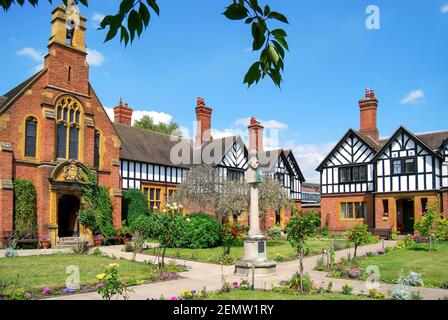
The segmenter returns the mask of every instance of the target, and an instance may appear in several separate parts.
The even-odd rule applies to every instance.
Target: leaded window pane
[[[73,160],[78,160],[79,140],[79,129],[76,127],[70,127],[70,131],[69,150],[69,158]]]
[[[99,166],[100,159],[100,155],[99,151],[100,147],[100,136],[97,132],[95,135],[94,142],[94,166],[97,167]]]
[[[74,110],[72,110],[74,109],[70,110],[70,123],[73,123],[74,121]]]
[[[78,110],[76,113],[76,123],[78,123],[79,125],[80,119],[80,113]]]
[[[25,148],[25,156],[27,157],[31,157],[35,158],[36,156],[37,142],[37,123],[35,119],[33,118],[29,118],[26,122],[26,127]]]
[[[64,108],[63,111],[64,116],[63,114],[63,120],[66,121],[67,121],[67,115],[68,111],[67,108]]]
[[[60,159],[65,159],[66,157],[66,141],[67,129],[65,125],[61,123],[57,125],[57,149],[56,147],[57,153],[57,158]]]

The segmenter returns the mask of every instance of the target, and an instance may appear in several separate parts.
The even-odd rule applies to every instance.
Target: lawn
[[[99,280],[95,279],[98,274],[103,273],[106,266],[111,263],[119,263],[119,274],[128,280],[135,281],[154,281],[159,279],[159,272],[157,267],[152,265],[124,260],[117,261],[103,256],[60,254],[55,255],[7,258],[0,258],[0,282],[9,284],[14,283],[21,288],[33,292],[39,292],[45,287],[49,287],[53,289],[60,288],[64,288],[66,279],[71,275],[66,273],[68,266],[74,266],[79,267],[81,286],[95,286]],[[170,268],[174,269],[171,265]]]
[[[367,266],[374,265],[378,266],[381,273],[381,281],[392,283],[396,282],[402,269],[406,277],[410,271],[422,273],[423,282],[428,286],[440,287],[443,282],[448,283],[448,243],[435,244],[433,253],[428,251],[428,244],[414,244],[406,248],[395,250],[384,254],[365,258],[360,261],[360,266],[365,269]]]
[[[215,247],[217,248],[203,249],[186,249],[182,248],[178,249],[172,248],[167,248],[166,256],[172,257],[177,259],[181,259],[212,263],[220,263],[223,252],[223,247]],[[267,253],[269,258],[279,262],[297,259],[297,255],[294,249],[287,241],[281,240],[271,240],[267,242]],[[321,241],[319,240],[311,240],[306,242],[311,250],[310,254],[312,255],[321,253],[324,248],[330,245],[334,241],[330,240]],[[233,247],[232,246],[229,258],[223,264],[232,264],[236,261],[243,258],[244,254],[244,249],[243,246]],[[335,245],[341,248],[346,248],[350,246],[349,241],[337,240]],[[155,254],[155,249],[151,249],[146,252],[149,254]]]
[[[285,293],[270,291],[261,291],[239,290],[235,290],[228,293],[212,293],[206,300],[371,300],[368,296],[352,295],[345,295],[341,293],[331,293],[309,294],[305,294]]]

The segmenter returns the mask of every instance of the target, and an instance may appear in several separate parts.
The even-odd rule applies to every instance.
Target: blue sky
[[[161,17],[153,17],[148,30],[132,46],[124,47],[116,40],[103,44],[105,33],[95,30],[96,18],[115,11],[119,0],[91,0],[89,8],[79,7],[88,20],[87,44],[90,52],[90,80],[104,105],[112,108],[122,97],[134,110],[152,112],[157,119],[165,121],[172,119],[192,131],[196,98],[201,95],[214,110],[213,123],[216,137],[232,130],[245,131],[244,120],[252,115],[264,121],[267,128],[279,128],[279,145],[293,149],[308,181],[317,181],[318,175],[313,171],[331,147],[351,127],[359,129],[359,112],[357,102],[367,87],[375,89],[380,102],[378,124],[381,136],[388,136],[402,124],[416,133],[448,129],[446,122],[448,114],[448,0],[377,0],[323,0],[311,1],[267,0],[272,8],[286,14],[291,24],[285,27],[289,35],[290,52],[286,60],[286,69],[282,90],[277,89],[269,80],[249,89],[241,83],[245,72],[256,59],[256,54],[247,49],[251,46],[250,30],[244,24],[227,20],[221,14],[231,0],[160,1]],[[1,73],[0,92],[4,93],[28,77],[42,62],[50,32],[50,17],[51,5],[42,0],[38,8],[13,8],[8,13],[0,12],[0,33],[3,45],[0,54],[0,67]],[[379,6],[381,30],[368,30],[365,25],[367,5]],[[268,133],[267,142],[276,136]]]

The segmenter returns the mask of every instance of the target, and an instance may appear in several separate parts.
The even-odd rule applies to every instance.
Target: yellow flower
[[[105,274],[98,274],[97,277],[98,280],[103,280],[105,276]]]
[[[119,264],[115,263],[112,263],[108,265],[107,269],[115,269],[119,267]]]
[[[106,278],[108,280],[112,279],[112,276],[111,275],[107,275]]]

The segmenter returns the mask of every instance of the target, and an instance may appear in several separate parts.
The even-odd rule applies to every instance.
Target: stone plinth
[[[252,269],[254,263],[254,272],[256,277],[267,276],[272,275],[276,273],[276,263],[268,260],[266,253],[266,243],[267,237],[263,235],[258,235],[256,236],[250,236],[245,238],[244,245],[244,249],[245,255],[243,261],[238,261],[235,265],[235,274],[239,276],[243,276],[248,277],[252,276]]]

